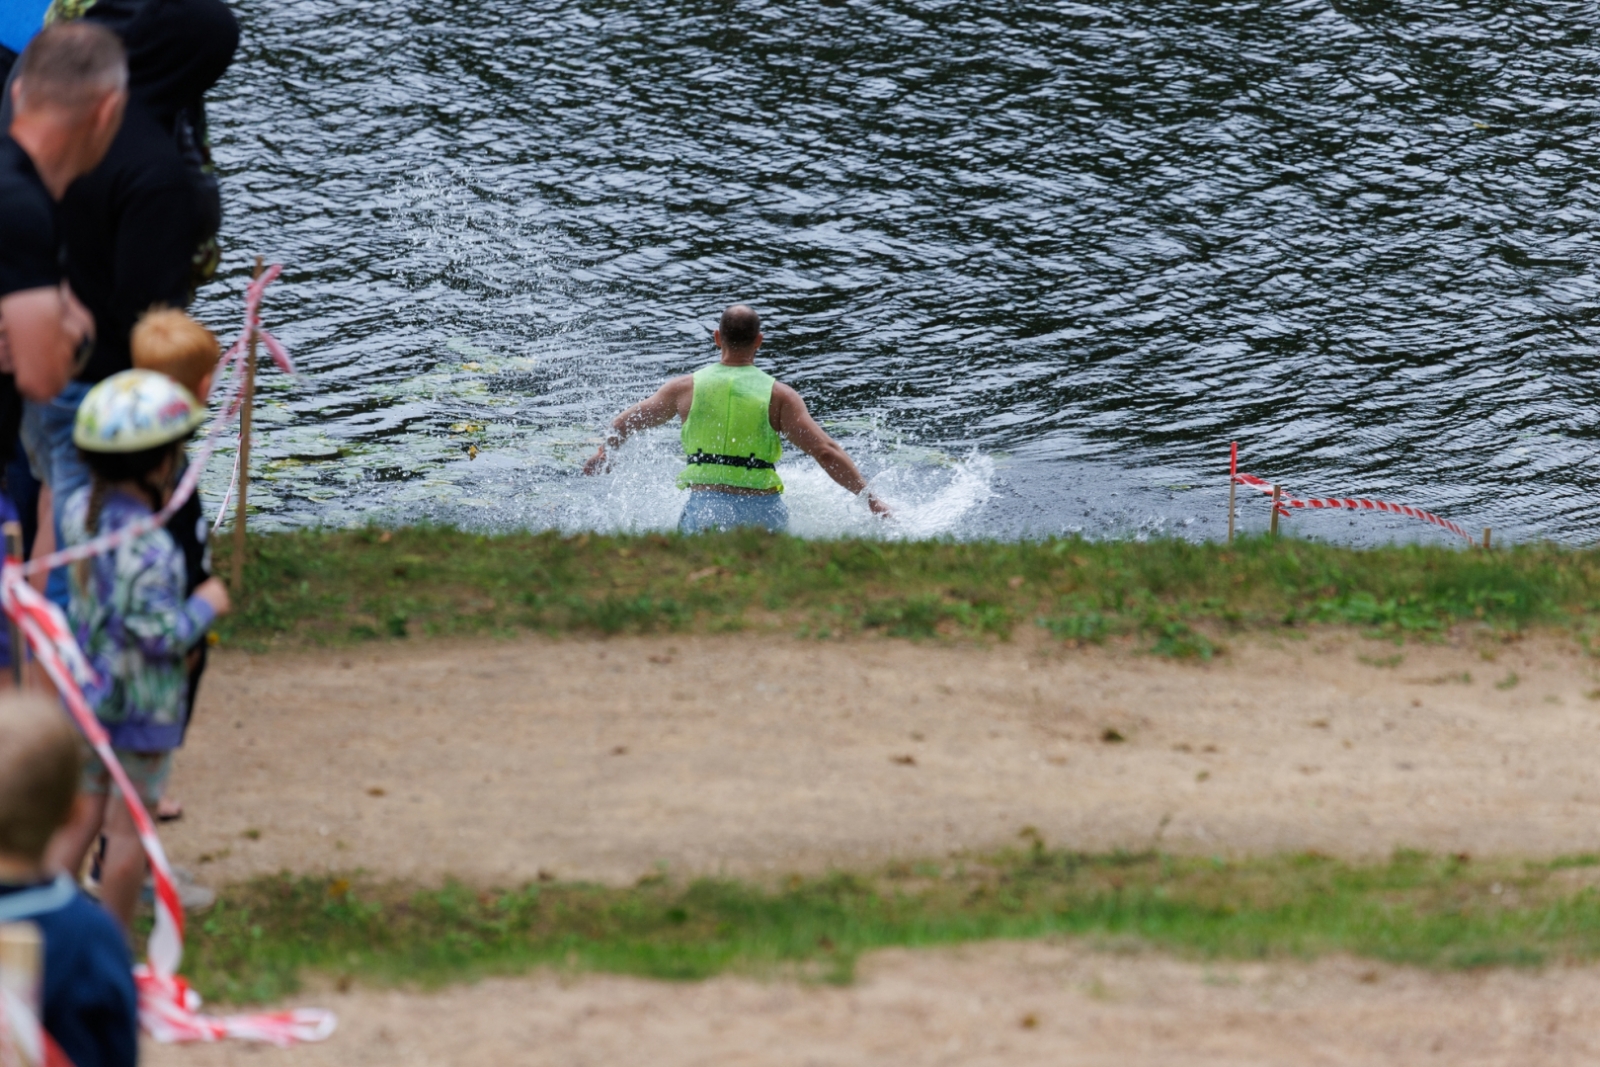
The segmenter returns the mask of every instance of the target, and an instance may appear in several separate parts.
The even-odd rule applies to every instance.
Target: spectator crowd
[[[19,522],[31,557],[121,531],[165,507],[187,462],[185,445],[202,421],[218,354],[217,340],[184,310],[218,267],[222,201],[209,150],[204,96],[227,71],[238,43],[238,24],[224,0],[7,0],[0,4],[0,453],[0,520]],[[138,1061],[137,1022],[129,933],[142,893],[149,893],[145,858],[124,799],[78,737],[40,671],[28,691],[0,695],[0,924],[29,923],[43,939],[40,1017],[56,1057],[81,1067],[126,1067]],[[206,526],[197,496],[183,503],[166,524],[42,577],[42,592],[64,610],[97,679],[84,689],[142,803],[154,818],[181,818],[182,809],[165,787],[189,724],[211,623],[230,608],[227,590],[210,572]],[[187,908],[208,902],[204,888],[179,885]],[[7,662],[28,652],[7,647]]]

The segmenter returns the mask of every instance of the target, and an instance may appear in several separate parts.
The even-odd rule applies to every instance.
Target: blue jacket
[[[132,962],[123,934],[109,914],[81,892],[65,874],[53,882],[24,886],[0,884],[0,922],[31,921],[39,927],[44,944],[43,1026],[76,1067],[136,1067],[138,1047],[137,996],[132,976]]]
[[[159,527],[68,570],[70,592],[69,615],[77,640],[98,678],[84,687],[84,694],[117,748],[143,752],[167,751],[180,745],[188,703],[186,653],[202,640],[215,612],[200,596],[185,597],[186,571],[184,556],[166,530]],[[114,490],[105,495],[96,533],[103,534],[121,529],[151,515],[148,504]],[[60,528],[65,545],[76,546],[91,539],[87,524],[91,490],[87,486],[68,497],[61,514]]]

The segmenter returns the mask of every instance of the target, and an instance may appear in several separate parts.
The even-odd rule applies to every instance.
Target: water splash
[[[789,454],[779,465],[791,518],[789,531],[798,536],[816,539],[852,537],[920,538],[960,534],[964,523],[992,495],[993,459],[978,454],[952,461],[932,452],[898,448],[892,443],[848,437],[845,443],[869,478],[871,488],[889,504],[895,514],[889,522],[873,517],[865,501],[834,483],[808,456]],[[622,449],[610,471],[592,478],[564,477],[543,487],[528,485],[520,496],[525,503],[544,496],[546,525],[569,531],[640,532],[675,529],[687,494],[674,485],[683,462],[675,430],[664,429],[633,439]],[[598,443],[598,435],[582,443],[587,449]]]

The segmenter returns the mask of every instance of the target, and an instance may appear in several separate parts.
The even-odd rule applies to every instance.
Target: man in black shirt
[[[93,336],[92,319],[66,283],[56,207],[71,182],[94,168],[101,161],[120,125],[126,101],[127,68],[123,49],[116,36],[103,28],[83,23],[50,27],[35,37],[19,59],[11,93],[14,113],[8,132],[0,138],[0,325],[5,341],[0,351],[0,448],[8,449],[16,429],[16,393],[35,400],[49,400],[72,378],[77,354]]]
[[[50,489],[56,522],[68,497],[89,481],[71,438],[77,406],[93,384],[130,367],[129,338],[137,318],[156,305],[183,309],[191,301],[199,249],[210,248],[221,216],[215,185],[202,172],[195,121],[203,96],[227,69],[238,43],[237,21],[222,0],[99,0],[84,11],[82,21],[105,26],[120,36],[129,55],[129,101],[121,128],[101,165],[73,184],[62,203],[60,217],[71,287],[93,314],[96,338],[92,356],[49,403],[29,403],[23,435],[34,471]],[[51,574],[46,593],[62,605],[68,596],[64,570]],[[194,537],[192,530],[169,527],[182,544]]]

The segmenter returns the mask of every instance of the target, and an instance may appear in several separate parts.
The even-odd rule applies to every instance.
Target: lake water
[[[245,44],[210,108],[228,208],[226,279],[203,295],[197,312],[230,335],[251,252],[286,265],[266,317],[305,370],[296,381],[264,376],[256,501],[268,526],[436,519],[479,528],[646,529],[675,523],[676,433],[630,442],[614,475],[584,480],[576,470],[616,410],[713,356],[707,332],[724,304],[748,300],[767,318],[763,365],[797,387],[897,508],[899,536],[1223,535],[1228,441],[1239,440],[1244,468],[1299,493],[1376,496],[1425,507],[1501,538],[1590,542],[1596,535],[1596,224],[1600,214],[1600,8],[1591,3],[1267,2],[681,2],[237,0]],[[824,537],[872,529],[863,508],[801,458],[784,466],[797,533]],[[1295,514],[1287,529],[1351,543],[1450,537],[1405,519]],[[1242,527],[1265,526],[1264,502],[1242,499]],[[207,476],[213,507],[229,463]]]

